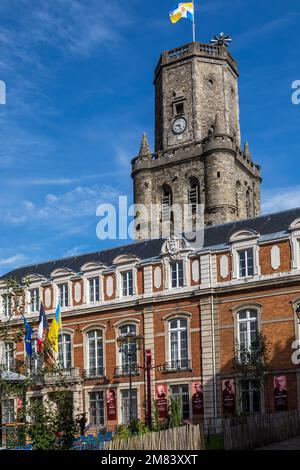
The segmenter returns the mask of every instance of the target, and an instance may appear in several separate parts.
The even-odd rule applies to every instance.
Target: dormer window
[[[292,258],[292,269],[300,270],[300,219],[296,219],[290,226],[289,229],[291,233],[291,238]]]
[[[29,291],[30,303],[30,313],[35,313],[39,311],[40,297],[38,288],[34,289],[32,289]]]
[[[100,281],[99,277],[95,277],[88,280],[89,294],[89,301],[90,303],[97,302],[100,300]]]
[[[171,263],[171,282],[172,288],[174,288],[183,287],[184,283],[183,260],[182,260]]]
[[[233,279],[245,279],[260,275],[261,271],[259,261],[259,249],[258,240],[260,235],[252,230],[242,230],[237,232],[231,236],[230,241],[232,246],[231,250],[233,271],[232,275]]]
[[[59,295],[59,299],[60,305],[62,308],[70,306],[69,305],[69,294],[68,283],[63,283],[58,285]]]
[[[254,251],[252,247],[248,249],[238,251],[239,265],[239,277],[242,278],[252,276],[254,275]]]
[[[126,271],[121,274],[122,280],[122,296],[125,297],[132,296],[133,294],[133,271],[131,270],[127,271]]]

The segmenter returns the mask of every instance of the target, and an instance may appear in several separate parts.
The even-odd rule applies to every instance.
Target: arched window
[[[72,361],[71,342],[71,335],[67,333],[62,333],[64,334],[59,334],[58,341],[58,354],[59,364],[61,368],[62,369],[66,370],[71,369],[72,365]]]
[[[188,348],[188,333],[187,320],[184,318],[177,318],[169,321],[169,354],[170,360],[169,369],[185,369],[189,367]]]
[[[85,374],[89,377],[102,377],[104,374],[104,369],[103,367],[104,363],[103,356],[103,332],[99,329],[88,331],[87,336],[87,363],[88,369]]]
[[[197,179],[195,178],[190,178],[190,184],[188,194],[188,200],[189,204],[190,212],[193,215],[197,213],[198,211],[198,206],[200,203],[200,198],[199,183]]]
[[[120,358],[121,374],[129,374],[129,358],[127,352],[132,352],[131,359],[132,372],[137,364],[137,345],[134,341],[126,339],[122,347],[125,352],[120,352]],[[126,324],[119,327],[119,336],[125,336],[129,335],[136,336],[137,332],[137,328],[135,324]]]
[[[237,313],[237,329],[239,348],[241,351],[244,350],[251,351],[253,345],[257,338],[258,332],[258,313],[256,309],[243,309]]]
[[[247,218],[253,217],[252,216],[252,212],[251,201],[250,192],[248,189],[246,192],[246,212]]]
[[[167,185],[164,185],[162,189],[162,221],[167,221],[172,220],[172,213],[171,209],[172,205],[172,192],[171,188]]]
[[[240,217],[241,215],[241,209],[240,205],[241,201],[241,193],[240,195],[241,189],[241,185],[240,181],[237,181],[236,184],[236,213],[237,217]]]

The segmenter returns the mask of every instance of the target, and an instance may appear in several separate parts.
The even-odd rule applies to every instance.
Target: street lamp
[[[119,352],[125,354],[128,359],[129,369],[129,421],[130,427],[133,420],[132,397],[132,363],[133,357],[135,357],[138,350],[140,350],[144,338],[141,336],[136,336],[135,334],[129,333],[130,334],[120,336],[117,340],[117,344],[119,349]]]

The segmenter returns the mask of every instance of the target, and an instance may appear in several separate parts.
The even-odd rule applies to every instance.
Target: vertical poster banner
[[[168,414],[167,397],[167,385],[165,384],[159,384],[161,385],[156,385],[156,400],[158,408],[159,416],[161,418],[167,418]]]
[[[275,410],[278,411],[287,410],[288,408],[288,395],[287,376],[283,375],[279,376],[275,376],[273,380],[274,396],[274,402]]]
[[[202,382],[194,382],[192,385],[192,397],[193,415],[203,414],[203,391]]]
[[[116,390],[114,389],[107,389],[106,392],[106,398],[107,416],[107,420],[110,421],[116,421],[117,419],[117,407]]]
[[[227,380],[222,380],[222,390],[223,404],[223,408],[224,414],[234,414],[235,412],[236,399],[235,394],[235,383],[234,379],[225,379]]]

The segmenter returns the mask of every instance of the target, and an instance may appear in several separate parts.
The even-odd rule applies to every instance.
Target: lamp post
[[[129,424],[131,427],[133,419],[132,396],[132,363],[133,359],[136,355],[137,351],[141,349],[141,345],[143,340],[143,336],[138,336],[128,333],[130,334],[120,336],[117,340],[117,344],[119,349],[119,352],[124,354],[128,359],[129,371],[128,369],[129,379]]]

